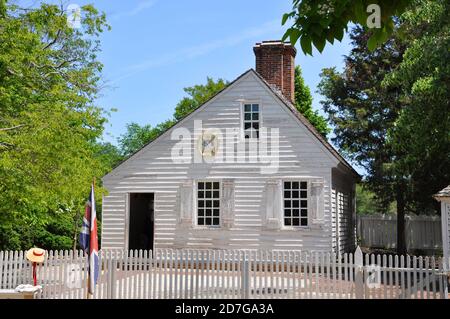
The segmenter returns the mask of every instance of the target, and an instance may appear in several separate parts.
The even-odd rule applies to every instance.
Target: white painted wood
[[[180,223],[184,224],[188,226],[192,226],[194,211],[193,212],[194,206],[193,207],[194,193],[193,194],[194,187],[194,182],[191,180],[186,180],[180,187],[180,196],[177,203],[180,208],[180,213],[179,215]]]
[[[170,151],[177,141],[171,141],[169,132],[145,148],[104,178],[104,184],[110,193],[103,198],[103,216],[102,249],[127,249],[128,239],[128,194],[134,192],[155,192],[155,248],[193,248],[226,249],[240,248],[255,249],[294,249],[331,251],[333,238],[331,225],[332,215],[330,200],[332,177],[331,170],[337,163],[309,131],[296,120],[292,115],[260,82],[253,74],[249,73],[202,108],[179,124],[192,130],[194,126],[194,120],[203,120],[203,128],[240,128],[241,119],[238,98],[251,99],[256,98],[261,101],[264,125],[269,128],[279,128],[280,146],[280,167],[277,173],[263,176],[255,163],[223,163],[177,164],[172,161]],[[270,201],[266,194],[266,184],[270,180],[280,180],[287,179],[307,179],[314,183],[317,181],[323,185],[311,210],[316,217],[310,227],[301,230],[280,232],[278,228],[266,227],[267,215],[267,205],[274,204],[278,206],[281,200]],[[232,208],[223,207],[221,212],[227,219],[223,230],[205,230],[188,228],[181,220],[189,220],[189,211],[193,216],[193,198],[189,193],[184,192],[185,185],[197,180],[206,179],[233,180],[233,195]],[[280,214],[280,208],[274,208],[271,215]],[[228,219],[230,209],[232,213],[232,223]],[[236,156],[241,156],[241,152],[236,151]],[[233,146],[239,146],[237,141]]]
[[[227,179],[222,182],[222,194],[221,203],[222,223],[223,227],[228,229],[233,227],[234,223],[235,195],[234,181]]]
[[[132,299],[141,298],[193,298],[197,299],[222,298],[236,299],[245,296],[253,299],[282,298],[294,299],[303,298],[354,298],[381,299],[416,298],[425,299],[446,298],[442,284],[442,260],[437,261],[434,257],[419,257],[384,255],[363,255],[359,249],[353,254],[344,253],[340,256],[328,252],[248,250],[185,250],[157,249],[153,256],[147,251],[100,251],[101,271],[94,295],[94,299],[117,298]],[[84,267],[87,263],[85,254],[80,251],[49,251],[44,263],[39,269],[39,282],[45,288],[37,298],[66,299],[86,299],[86,271],[81,272],[83,284],[81,288],[67,286],[68,267],[74,263]],[[17,270],[21,268],[20,263],[23,258],[23,252],[0,252],[1,278],[2,288],[14,286],[14,277],[17,285],[24,278]],[[381,286],[365,287],[369,273],[366,268],[368,264],[381,266]],[[9,260],[5,269],[5,258]]]
[[[448,271],[449,269],[450,271],[450,204],[446,201],[442,201],[441,204],[441,223],[442,239],[442,243],[444,262],[444,269]]]
[[[311,214],[312,222],[315,223],[323,223],[324,221],[324,185],[323,181],[313,181],[315,182],[311,182],[311,192],[310,190],[311,197],[310,201],[311,207]]]
[[[353,183],[347,174],[343,173],[341,170],[333,168],[332,171],[332,192],[331,197],[332,219],[332,228],[333,244],[334,250],[339,254],[354,251],[356,238],[355,237],[355,224],[352,217],[355,215],[355,206],[351,204],[354,202]]]
[[[365,247],[382,248],[396,248],[396,215],[358,215],[358,235],[361,239],[361,245]],[[407,247],[409,250],[413,249],[430,250],[434,251],[442,249],[442,240],[441,219],[437,216],[406,216],[406,237]]]
[[[7,273],[5,264],[6,264],[4,260],[6,252],[2,251],[0,251],[0,288],[1,288],[5,287],[4,282],[5,278],[7,277]]]

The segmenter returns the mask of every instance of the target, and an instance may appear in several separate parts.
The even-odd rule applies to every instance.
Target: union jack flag
[[[98,278],[99,270],[98,242],[97,227],[97,222],[95,205],[94,188],[94,184],[92,184],[89,199],[86,204],[85,214],[80,235],[80,244],[86,254],[88,254],[88,293],[94,294],[95,286]]]

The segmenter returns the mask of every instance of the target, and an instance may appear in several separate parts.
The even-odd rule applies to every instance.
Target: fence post
[[[113,251],[111,257],[111,263],[109,268],[110,274],[110,280],[109,284],[110,290],[110,294],[109,298],[111,299],[115,299],[116,292],[115,285],[115,274],[117,267],[117,261],[115,257],[116,256],[116,252]]]
[[[450,282],[450,256],[449,258],[443,257],[442,262],[442,264],[440,268],[442,269],[442,276],[441,274],[442,279],[440,283],[439,284],[443,286],[443,299],[448,299],[449,290]]]
[[[354,258],[355,280],[355,297],[358,299],[364,299],[364,274],[363,257],[362,252],[359,246],[358,246],[354,254]]]
[[[245,252],[243,255],[243,259],[241,263],[241,288],[242,298],[247,299],[249,299],[250,289],[250,284],[249,280],[250,276],[249,269],[249,262],[246,257],[246,256]]]

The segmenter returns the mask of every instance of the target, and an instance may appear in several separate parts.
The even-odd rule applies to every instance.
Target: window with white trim
[[[197,226],[207,226],[220,227],[220,200],[221,196],[220,187],[220,182],[214,181],[199,181],[197,185]]]
[[[259,104],[250,103],[244,104],[244,108],[243,117],[244,135],[245,139],[254,138],[259,138],[260,120],[260,109]]]
[[[308,226],[308,183],[305,181],[283,181],[283,213],[284,211],[283,218],[283,225],[287,227],[291,227]]]

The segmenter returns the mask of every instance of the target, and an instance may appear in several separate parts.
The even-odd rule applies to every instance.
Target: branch
[[[51,65],[49,64],[39,65],[34,62],[33,63],[31,60],[30,65],[38,69],[42,69],[47,68],[55,70],[57,70],[69,64],[77,61],[77,59],[75,57],[74,59],[70,59],[61,61],[58,65]]]
[[[17,75],[16,72],[9,68],[6,68],[6,72],[10,75]]]
[[[0,128],[0,131],[6,131],[18,129],[25,126],[25,124],[21,124],[21,125],[14,126],[12,127],[4,128]]]
[[[49,48],[57,42],[61,33],[61,29],[58,29],[57,33],[54,39],[46,45],[43,49],[44,50],[48,49]]]
[[[3,142],[0,141],[0,147],[10,148],[15,146],[14,145],[9,143]]]

